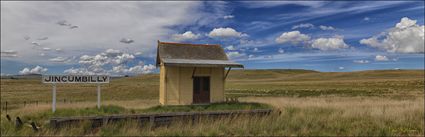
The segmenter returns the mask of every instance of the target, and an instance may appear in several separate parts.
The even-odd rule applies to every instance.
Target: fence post
[[[26,101],[24,101],[24,108],[26,105]]]
[[[21,128],[23,124],[22,120],[18,117],[16,117],[15,125],[17,129]]]

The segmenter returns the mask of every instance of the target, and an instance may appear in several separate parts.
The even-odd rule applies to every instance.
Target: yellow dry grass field
[[[135,122],[130,122],[104,126],[94,131],[88,131],[82,127],[56,131],[46,131],[34,133],[30,130],[17,132],[8,130],[6,125],[2,122],[2,134],[17,135],[112,135],[326,135],[336,136],[359,135],[363,136],[380,135],[386,136],[409,135],[424,136],[424,70],[385,70],[350,72],[320,72],[304,70],[232,70],[227,80],[225,94],[229,97],[238,97],[241,102],[255,102],[269,104],[282,113],[263,117],[250,117],[214,120],[193,124],[176,123],[166,127],[162,127],[152,130],[137,127]],[[159,105],[158,100],[159,78],[157,74],[151,74],[134,77],[112,79],[110,84],[102,85],[102,104],[119,106],[129,109],[142,109]],[[1,96],[2,108],[7,100],[9,107],[8,114],[17,115],[34,115],[51,110],[51,86],[43,83],[38,79],[1,79]],[[74,85],[58,85],[58,110],[67,108],[80,109],[96,106],[96,85],[80,84]],[[5,115],[4,109],[2,109],[2,120]],[[22,105],[25,100],[26,106]]]

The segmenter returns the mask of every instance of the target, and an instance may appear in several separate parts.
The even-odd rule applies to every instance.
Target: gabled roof
[[[229,60],[223,48],[219,45],[197,44],[178,43],[162,42],[158,41],[156,66],[158,66],[161,62],[165,65],[182,66],[208,67],[239,67],[243,68],[243,65]]]

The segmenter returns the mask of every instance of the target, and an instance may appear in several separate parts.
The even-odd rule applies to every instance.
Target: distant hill
[[[322,72],[310,70],[292,69],[264,69],[260,70],[233,70],[229,73],[228,80],[244,80],[248,81],[263,80],[277,81],[282,80],[298,81],[307,80],[325,80],[325,79],[329,80],[348,79],[352,80],[361,79],[368,79],[368,78],[372,79],[383,78],[383,79],[388,78],[418,78],[424,77],[424,70],[368,70],[364,71],[344,72]]]
[[[15,75],[1,76],[1,79],[38,79],[36,78],[41,79],[42,75],[40,74],[28,74],[24,75]]]
[[[424,77],[424,70],[371,70],[348,72],[321,72],[312,70],[296,69],[238,69],[236,70],[231,70],[227,79],[230,80],[273,80],[271,79],[280,80],[296,80],[294,81],[303,80],[310,80],[333,79],[353,79],[376,78],[395,78],[418,77]],[[42,74],[30,74],[26,75],[19,75],[1,76],[1,79],[41,79]],[[111,76],[112,79],[119,79],[127,77],[142,77],[147,74],[142,75],[134,76]],[[148,74],[154,76],[160,74]]]

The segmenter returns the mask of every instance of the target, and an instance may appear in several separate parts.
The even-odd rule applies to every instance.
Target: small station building
[[[160,69],[160,87],[159,100],[162,105],[179,105],[200,104],[204,104],[216,102],[224,102],[224,87],[226,78],[232,68],[243,68],[243,65],[229,60],[221,45],[174,43],[158,41],[156,64]]]

